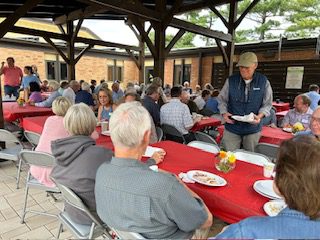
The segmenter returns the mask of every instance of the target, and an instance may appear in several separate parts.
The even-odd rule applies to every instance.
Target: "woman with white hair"
[[[58,97],[61,96],[61,95],[58,90],[60,86],[58,82],[53,80],[50,80],[48,84],[48,89],[51,93],[52,92],[48,98],[44,101],[37,103],[35,103],[35,106],[38,107],[46,107],[51,108],[52,106],[53,101]]]
[[[66,98],[60,96],[55,99],[52,104],[52,110],[55,115],[48,117],[44,125],[42,133],[40,137],[39,142],[35,150],[36,151],[50,153],[51,155],[51,142],[57,139],[68,137],[69,133],[65,129],[63,125],[63,118],[71,105],[70,101]],[[51,181],[50,176],[52,168],[45,168],[41,167],[31,166],[30,171],[33,177],[43,184],[49,187],[52,187],[56,185]]]
[[[109,162],[113,154],[111,150],[96,145],[95,140],[89,136],[96,130],[96,119],[92,110],[85,103],[80,103],[72,106],[68,111],[63,122],[65,128],[71,136],[63,139],[59,139],[52,142],[52,153],[56,159],[56,163],[51,174],[55,181],[64,185],[70,188],[82,199],[89,209],[90,211],[95,212],[96,207],[94,191],[96,171],[101,164],[105,162]],[[80,224],[91,224],[90,219],[81,211],[69,205],[66,205],[65,209],[73,220]]]

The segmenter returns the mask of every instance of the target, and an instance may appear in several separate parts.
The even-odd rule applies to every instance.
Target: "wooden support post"
[[[67,21],[67,33],[68,37],[67,46],[67,56],[69,60],[69,63],[67,63],[67,75],[68,81],[74,80],[76,79],[75,72],[75,58],[74,39],[74,26],[73,21],[69,21],[68,23]]]
[[[228,28],[228,32],[232,37],[232,41],[227,43],[228,57],[229,57],[228,76],[230,76],[233,72],[233,61],[235,46],[235,40],[234,42],[235,36],[236,25],[235,23],[237,16],[237,1],[232,1],[230,2],[229,21]]]
[[[199,59],[198,74],[198,82],[202,89],[203,86],[201,85],[203,84],[202,79],[202,61],[203,55],[201,51],[199,53]]]

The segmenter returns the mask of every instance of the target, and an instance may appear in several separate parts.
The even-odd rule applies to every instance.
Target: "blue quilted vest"
[[[257,115],[258,114],[263,102],[263,100],[267,78],[263,75],[259,73],[254,73],[250,86],[248,93],[247,100],[245,94],[245,90],[246,84],[239,73],[229,77],[229,93],[228,112],[234,115],[241,115],[241,116],[249,114],[252,112]],[[236,121],[235,124],[230,124],[226,123],[225,127],[228,131],[238,135],[242,136],[255,133],[261,131],[262,125],[262,121],[258,125]]]

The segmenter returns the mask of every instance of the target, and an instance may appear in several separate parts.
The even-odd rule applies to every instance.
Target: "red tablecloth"
[[[7,102],[3,103],[3,110],[4,120],[8,122],[11,122],[20,119],[20,120],[25,117],[51,115],[53,114],[51,108],[45,108],[32,106],[28,105],[24,106],[20,106],[15,102]]]
[[[285,111],[290,109],[290,103],[286,103],[282,102],[280,103],[274,102],[272,103],[273,107],[277,108],[276,109],[276,113],[277,112]]]
[[[24,118],[22,122],[22,127],[26,130],[34,132],[41,134],[43,129],[44,124],[46,120],[49,116],[37,116],[39,117],[34,117]],[[113,144],[111,140],[110,136],[106,136],[101,134],[101,127],[97,127],[96,130],[98,132],[99,136],[96,140],[97,145],[100,145],[109,149],[113,150]]]
[[[195,124],[191,129],[190,131],[194,132],[199,131],[207,127],[211,127],[214,126],[212,127],[218,126],[222,123],[221,122],[220,120],[215,118],[210,117],[206,119],[203,119]]]
[[[262,126],[261,136],[259,142],[268,143],[273,144],[280,145],[282,141],[289,139],[293,137],[293,134],[286,132],[285,132],[280,128],[273,128],[265,126],[263,128]]]
[[[276,117],[279,118],[283,118],[289,111],[290,110],[286,110],[284,111],[276,112]]]
[[[253,185],[256,180],[264,179],[262,167],[244,162],[238,161],[234,170],[226,174],[223,173],[216,170],[214,166],[214,155],[185,145],[169,141],[163,141],[152,145],[154,146],[163,148],[167,153],[163,162],[158,166],[160,168],[173,173],[177,175],[181,172],[186,172],[190,170],[204,170],[218,175],[226,179],[227,185],[223,187],[209,187],[197,183],[193,184],[188,184],[188,186],[198,194],[204,201],[213,215],[229,223],[233,223],[248,217],[253,216],[265,215],[263,208],[263,204],[267,202],[268,199],[260,195],[253,190]]]
[[[262,127],[261,136],[259,142],[280,145],[282,141],[292,138],[293,136],[291,133],[285,132],[280,128],[273,128],[265,126]],[[219,138],[217,142],[220,142],[223,135],[224,129],[224,125],[222,125],[217,128],[217,129],[221,137]]]

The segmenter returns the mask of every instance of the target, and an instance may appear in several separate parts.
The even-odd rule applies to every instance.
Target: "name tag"
[[[302,119],[301,122],[304,123],[308,123],[310,122],[306,119]]]
[[[260,90],[260,88],[253,88],[254,91],[256,91]]]

